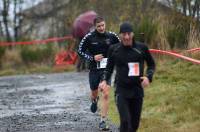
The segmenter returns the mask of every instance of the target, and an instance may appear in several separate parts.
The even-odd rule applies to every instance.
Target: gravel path
[[[89,107],[90,103],[89,98],[88,73],[84,72],[80,73],[70,72],[69,73],[47,74],[22,75],[18,76],[8,76],[0,78],[0,132],[99,132],[98,128],[99,118],[98,113],[94,114],[90,112]],[[111,125],[111,132],[117,132],[117,128],[113,125]]]

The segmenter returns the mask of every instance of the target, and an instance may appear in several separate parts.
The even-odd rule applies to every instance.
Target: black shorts
[[[98,89],[98,86],[101,81],[103,74],[104,70],[90,70],[89,75],[89,80],[90,88],[91,90],[95,90]],[[111,78],[108,83],[110,86],[111,84]]]

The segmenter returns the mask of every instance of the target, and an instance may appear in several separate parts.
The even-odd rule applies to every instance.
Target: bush
[[[2,58],[5,53],[5,48],[4,47],[0,47],[0,60]]]
[[[186,48],[188,44],[188,35],[190,31],[190,23],[193,21],[188,17],[186,17],[179,14],[175,14],[177,15],[173,15],[172,19],[171,17],[170,25],[168,29],[166,29],[167,31],[167,39],[170,45],[171,49],[176,48]]]
[[[2,57],[4,56],[5,52],[5,48],[4,47],[0,47],[0,68],[2,65]]]
[[[146,17],[144,17],[139,24],[140,25],[134,24],[136,25],[134,30],[135,34],[135,36],[136,40],[143,41],[147,43],[151,43],[151,42],[155,36],[157,32],[157,28],[158,28],[156,23],[151,20],[150,18]]]
[[[186,48],[187,46],[187,40],[188,32],[184,30],[186,29],[182,28],[182,24],[180,28],[177,26],[178,27],[173,27],[170,29],[168,29],[167,34],[167,38],[170,45],[170,47],[171,49],[176,48]]]
[[[34,49],[35,48],[28,47],[26,46],[22,47],[21,51],[21,55],[22,59],[24,62],[24,63],[28,64],[35,63],[51,63],[53,61],[55,53],[54,54],[53,48],[51,44],[47,44],[47,45],[44,46],[44,44],[42,48],[38,47]]]
[[[8,49],[6,50],[4,55],[2,59],[2,69],[10,69],[8,68],[13,69],[17,69],[22,66],[23,66],[23,62],[22,60],[19,52],[20,52],[19,50],[15,48],[16,49],[12,48],[14,49]]]

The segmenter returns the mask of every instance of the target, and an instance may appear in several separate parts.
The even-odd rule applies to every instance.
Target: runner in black
[[[155,70],[155,64],[154,60],[149,51],[147,46],[142,43],[136,42],[134,40],[134,35],[132,27],[129,23],[125,22],[120,27],[120,38],[122,42],[117,45],[111,46],[108,52],[108,61],[106,69],[103,78],[104,81],[100,82],[100,87],[105,88],[111,77],[114,67],[116,67],[115,85],[116,87],[115,94],[117,107],[119,112],[120,118],[120,132],[136,132],[139,126],[140,119],[144,94],[143,88],[147,87],[152,80],[153,75]],[[147,71],[145,76],[144,74],[144,65],[145,61],[147,64]]]

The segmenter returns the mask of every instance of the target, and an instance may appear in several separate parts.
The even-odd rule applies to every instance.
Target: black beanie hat
[[[119,33],[132,32],[133,32],[133,30],[132,26],[129,22],[125,22],[121,24],[120,27],[120,32]]]

